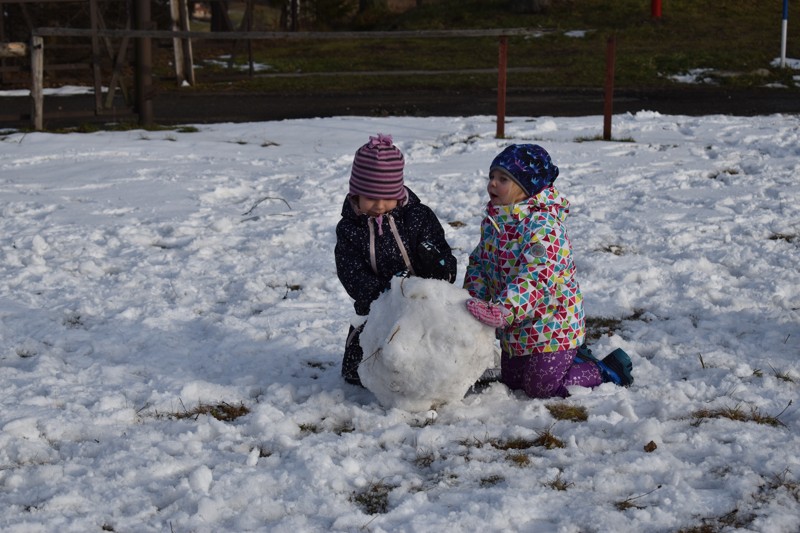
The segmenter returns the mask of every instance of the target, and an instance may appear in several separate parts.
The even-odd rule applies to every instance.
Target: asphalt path
[[[170,90],[156,94],[152,101],[154,123],[167,125],[203,123],[264,121],[349,115],[356,116],[457,116],[496,115],[498,111],[497,91],[473,92],[461,91],[386,91],[318,94],[205,93],[193,91]],[[768,88],[744,90],[732,90],[715,87],[692,86],[684,88],[651,90],[628,89],[614,90],[611,109],[614,114],[643,111],[655,111],[663,114],[696,116],[714,114],[745,116],[776,114],[800,114],[800,91]],[[600,90],[559,90],[514,88],[507,91],[505,112],[507,117],[572,116],[603,115],[605,107],[604,92]],[[128,122],[136,120],[136,116],[122,111],[94,117],[94,99],[91,95],[45,97],[45,128],[52,128],[96,122]],[[21,127],[30,125],[31,102],[29,98],[0,96],[0,127]],[[124,102],[118,102],[118,108],[125,110]]]

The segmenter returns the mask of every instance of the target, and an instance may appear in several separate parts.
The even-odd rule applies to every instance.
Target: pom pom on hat
[[[370,140],[357,150],[354,158],[349,185],[349,193],[354,196],[361,195],[375,199],[394,199],[401,200],[406,197],[403,172],[404,166],[404,157],[401,151],[394,145],[390,135],[378,134],[377,138],[370,135]]]
[[[533,196],[553,184],[559,173],[559,169],[552,161],[547,151],[539,145],[527,144],[515,144],[507,147],[493,160],[490,166],[490,171],[499,170],[503,172],[516,182],[529,196]]]

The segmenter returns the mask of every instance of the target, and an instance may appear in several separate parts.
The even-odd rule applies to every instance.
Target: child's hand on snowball
[[[506,312],[501,306],[475,298],[472,298],[466,301],[466,306],[469,312],[479,321],[489,326],[496,328],[503,326],[506,322],[505,316]]]

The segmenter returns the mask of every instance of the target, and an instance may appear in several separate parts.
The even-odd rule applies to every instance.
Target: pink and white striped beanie
[[[404,166],[404,157],[401,151],[394,145],[390,135],[378,134],[377,138],[370,135],[370,140],[357,150],[354,158],[349,185],[349,193],[353,196],[362,195],[368,198],[377,199],[394,199],[401,200],[406,197],[403,172]]]

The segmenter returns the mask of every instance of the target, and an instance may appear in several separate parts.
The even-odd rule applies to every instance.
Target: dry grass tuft
[[[579,422],[586,421],[588,418],[587,410],[584,406],[574,405],[566,403],[552,403],[545,406],[552,416],[557,420],[565,420]]]
[[[490,444],[494,447],[501,450],[522,450],[530,448],[536,445],[535,441],[519,437],[515,437],[507,440],[495,439],[491,440]]]
[[[480,479],[480,487],[488,487],[496,485],[504,481],[505,479],[502,475],[494,474]]]
[[[371,484],[362,491],[352,493],[350,500],[359,506],[365,514],[385,514],[388,510],[388,498],[390,491],[395,488],[381,482]]]
[[[692,413],[693,425],[697,426],[705,420],[715,418],[723,418],[736,421],[747,422],[754,422],[760,424],[776,427],[785,427],[785,424],[775,416],[766,415],[760,412],[757,407],[752,407],[748,410],[743,409],[740,405],[733,407],[724,407],[713,409],[701,409]]]
[[[221,421],[230,422],[235,420],[249,413],[251,410],[242,403],[235,405],[225,402],[221,402],[213,405],[201,403],[193,409],[173,414],[173,418],[181,419],[192,418],[196,420],[200,415],[206,415]]]
[[[623,511],[633,508],[638,509],[645,509],[647,506],[637,505],[634,501],[649,495],[662,487],[659,484],[656,488],[646,493],[635,496],[630,497],[624,500],[616,502],[615,506],[618,510]]]
[[[535,445],[549,449],[564,448],[565,446],[564,442],[552,434],[551,430],[549,429],[538,432],[539,437],[534,441]]]
[[[520,467],[525,467],[530,466],[531,462],[530,458],[527,454],[523,453],[511,453],[507,455],[507,459],[515,466]]]
[[[568,482],[562,478],[562,474],[560,471],[557,476],[553,479],[543,484],[545,486],[555,490],[564,491],[575,484],[571,482]]]

